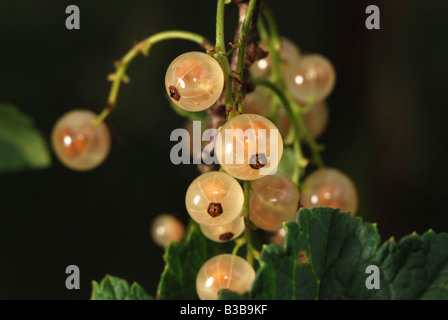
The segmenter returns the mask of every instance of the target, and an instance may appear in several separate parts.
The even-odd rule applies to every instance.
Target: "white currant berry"
[[[261,86],[256,86],[254,91],[247,93],[242,102],[244,113],[250,113],[257,114],[263,116],[267,116],[271,107],[272,99],[265,87]]]
[[[177,218],[172,215],[168,214],[163,214],[156,217],[151,226],[151,234],[153,239],[155,243],[162,247],[166,247],[172,242],[180,242],[184,238],[185,232],[185,227]]]
[[[58,159],[68,168],[79,171],[85,171],[93,169],[102,163],[106,158],[110,150],[110,135],[106,126],[103,122],[97,126],[92,125],[97,115],[88,110],[73,110],[63,115],[56,123],[52,132],[52,147]]]
[[[300,197],[298,188],[290,178],[280,172],[273,175],[267,176],[252,183],[250,195],[250,220],[258,227],[264,230],[271,231],[276,231],[282,228],[284,222],[294,221],[297,215]]]
[[[194,180],[189,187],[186,194],[186,207],[188,212],[193,220],[200,224],[208,226],[216,226],[228,224],[240,216],[243,207],[244,199],[243,191],[239,183],[232,177],[226,173],[213,171],[201,175]]]
[[[286,69],[290,67],[291,64],[296,64],[300,60],[301,54],[299,48],[290,40],[284,37],[282,37],[279,42],[280,48],[279,47],[280,68],[282,72]],[[272,61],[271,54],[268,53],[267,57],[260,59],[254,62],[251,66],[249,71],[251,76],[255,78],[266,75],[272,66]],[[267,51],[267,46],[263,44],[259,44],[261,49]]]
[[[236,178],[244,180],[253,180],[258,179],[275,172],[283,154],[283,140],[276,126],[270,121],[264,117],[254,114],[242,114],[232,118],[222,126],[216,138],[215,151],[218,160],[222,168],[228,173]]]
[[[329,120],[329,110],[327,105],[324,101],[316,104],[311,108],[311,110],[304,114],[303,119],[306,127],[311,137],[315,139],[319,138],[324,132],[328,124]]]
[[[240,216],[233,221],[227,224],[218,226],[214,226],[200,225],[200,228],[203,234],[209,239],[216,242],[227,242],[235,239],[239,237],[243,232],[245,228],[244,218]]]
[[[284,74],[285,78],[285,82],[287,86],[296,100],[307,103],[312,97],[316,103],[321,102],[330,94],[334,87],[336,78],[334,68],[328,59],[320,55],[306,55],[302,57],[297,64],[285,70]]]
[[[317,170],[310,174],[305,180],[302,187],[302,204],[305,208],[322,207],[331,207],[337,209],[341,209],[341,212],[350,212],[353,217],[356,213],[358,205],[358,198],[356,189],[350,178],[338,170],[329,168]]]
[[[268,232],[268,238],[271,243],[274,243],[279,245],[283,247],[285,239],[286,233],[285,229],[284,228],[280,228],[282,229],[276,231]]]
[[[218,99],[222,92],[224,84],[224,75],[221,67],[215,59],[205,53],[199,52],[189,52],[181,55],[172,61],[167,70],[165,78],[165,84],[167,92],[173,102],[182,109],[189,111],[200,111],[208,108],[214,104]]]
[[[209,259],[201,268],[196,279],[196,288],[198,296],[202,300],[217,300],[219,292],[224,289],[229,290],[238,294],[242,294],[250,290],[254,280],[255,280],[255,272],[251,265],[245,260],[239,256],[228,254],[222,254]]]

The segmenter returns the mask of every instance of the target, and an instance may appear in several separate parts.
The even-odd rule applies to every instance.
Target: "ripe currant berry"
[[[341,212],[350,212],[353,217],[356,213],[358,202],[358,198],[356,189],[351,179],[338,170],[326,168],[312,172],[304,181],[302,189],[302,203],[305,208],[320,207],[329,207],[341,209]]]
[[[163,214],[156,217],[152,224],[151,229],[151,234],[153,239],[155,243],[162,247],[166,247],[172,242],[181,242],[185,234],[185,229],[183,224],[176,218],[172,215],[167,214]]]
[[[300,197],[298,188],[291,179],[281,173],[277,173],[274,175],[267,176],[252,183],[250,198],[250,220],[258,227],[264,230],[271,231],[275,231],[280,230],[283,226],[283,222],[294,221],[297,215]]]
[[[241,235],[245,229],[244,217],[237,217],[235,220],[227,224],[219,226],[212,226],[200,225],[200,228],[203,234],[209,239],[216,242],[225,242],[230,241],[235,239]]]
[[[232,118],[222,126],[216,138],[215,151],[218,160],[224,170],[228,173],[236,178],[244,180],[253,180],[258,179],[273,173],[276,169],[283,153],[283,140],[276,126],[269,120],[259,115],[253,114],[242,114]]]
[[[271,101],[272,101],[271,97],[265,87],[260,86],[256,86],[254,91],[247,94],[244,98],[242,103],[243,107],[244,113],[250,113],[257,114],[263,116],[267,116],[269,112],[271,105]]]
[[[285,229],[283,228],[279,229],[281,230],[270,232],[268,232],[268,238],[271,243],[273,243],[283,246],[284,244],[286,233]]]
[[[306,102],[313,98],[315,102],[322,102],[331,92],[335,83],[335,71],[328,59],[320,55],[308,55],[301,58],[298,64],[293,67],[286,69],[284,74],[285,78],[285,82],[295,99],[299,101]]]
[[[286,69],[290,67],[290,65],[298,63],[301,56],[300,50],[293,42],[283,36],[280,40],[279,56],[280,60],[280,68],[282,72]],[[266,75],[266,74],[270,69],[272,65],[272,59],[269,53],[268,56],[259,60],[255,61],[250,68],[249,72],[252,77],[255,78]],[[261,49],[267,50],[266,45],[260,44]]]
[[[283,137],[287,137],[288,134],[290,130],[290,121],[285,108],[284,107],[280,107],[278,108],[277,117],[275,123],[278,128],[280,133]]]
[[[201,268],[196,279],[196,288],[198,296],[202,300],[217,300],[219,292],[224,289],[232,291],[239,294],[242,294],[250,290],[255,277],[255,272],[251,265],[245,260],[239,256],[228,254],[222,254],[209,259]]]
[[[186,207],[188,212],[193,220],[200,224],[208,226],[218,226],[230,223],[240,216],[243,207],[244,199],[243,191],[239,183],[232,177],[226,173],[214,171],[202,174],[193,181],[189,187],[186,194]]]
[[[307,129],[311,137],[315,139],[319,138],[324,132],[328,124],[329,118],[329,110],[326,102],[321,102],[315,104],[310,111],[304,114],[303,118]]]
[[[173,102],[179,107],[188,111],[200,111],[208,108],[214,104],[218,99],[222,92],[224,84],[224,74],[218,62],[210,56],[201,52],[189,52],[181,55],[172,61],[167,70],[165,78],[165,84],[167,92]]]
[[[97,115],[90,111],[86,110],[74,110],[63,115],[56,123],[52,132],[52,144],[54,152],[60,161],[67,167],[74,170],[81,171],[91,170],[101,164],[106,158],[110,150],[110,134],[104,122],[95,127],[93,123]]]

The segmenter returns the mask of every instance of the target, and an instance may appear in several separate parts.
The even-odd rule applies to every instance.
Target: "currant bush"
[[[267,231],[270,241],[283,246],[285,238],[285,223],[296,220],[301,203],[305,208],[328,206],[355,214],[358,206],[357,192],[351,180],[337,169],[326,169],[320,154],[321,147],[314,142],[324,131],[328,122],[328,109],[325,100],[334,88],[336,76],[331,62],[320,54],[302,55],[297,45],[278,34],[277,27],[266,5],[260,6],[259,0],[250,0],[244,14],[236,39],[238,43],[230,43],[229,50],[224,38],[224,16],[225,0],[218,0],[216,42],[214,46],[199,34],[182,31],[166,31],[151,36],[138,43],[116,63],[116,71],[108,78],[113,82],[106,106],[98,116],[88,110],[75,110],[63,116],[56,124],[52,134],[53,147],[57,156],[67,167],[80,171],[93,169],[104,161],[110,149],[110,136],[104,121],[116,105],[120,85],[128,80],[126,72],[129,64],[140,53],[148,55],[153,45],[162,40],[175,39],[190,40],[201,46],[207,52],[187,52],[174,59],[166,69],[165,86],[173,107],[178,114],[188,118],[186,129],[190,137],[182,142],[189,148],[194,159],[204,160],[204,152],[199,153],[193,146],[192,136],[202,136],[203,131],[193,133],[192,120],[202,120],[201,129],[210,128],[219,132],[213,139],[215,155],[220,165],[219,171],[208,171],[191,181],[185,196],[186,211],[196,223],[191,223],[192,233],[198,226],[202,233],[200,241],[208,246],[217,246],[203,237],[215,242],[236,242],[232,254],[219,254],[204,263],[196,276],[196,290],[200,299],[217,299],[219,291],[226,289],[241,295],[250,290],[255,278],[254,266],[263,265],[254,261],[261,257],[253,242],[253,230],[258,228]],[[186,231],[181,222],[173,216],[164,214],[154,219],[151,229],[152,238],[159,246],[166,247],[171,243],[182,241]],[[277,172],[280,163],[284,149],[284,140],[293,169],[286,173]],[[182,244],[170,246],[166,253],[167,261],[172,258]],[[162,282],[175,273],[183,273],[182,267],[173,272],[168,264]],[[251,23],[255,11],[259,13],[259,33],[250,29],[258,24]],[[194,261],[188,270],[196,272],[204,261]],[[189,251],[188,255],[205,261],[208,254],[196,254]],[[304,179],[309,164],[318,169]],[[245,260],[238,255],[240,247],[245,247]],[[193,237],[189,230],[185,243],[189,243]],[[180,274],[182,285],[192,288]],[[255,42],[258,37],[251,37],[251,32],[260,36],[260,43]],[[201,142],[201,152],[208,142]],[[224,249],[210,252],[228,252]],[[309,148],[303,150],[303,143]],[[229,244],[219,244],[224,248]]]

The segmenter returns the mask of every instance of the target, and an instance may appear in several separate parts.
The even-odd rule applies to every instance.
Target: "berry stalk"
[[[239,76],[239,82],[244,84],[244,77],[245,57],[246,47],[249,30],[252,22],[252,18],[257,4],[257,0],[250,0],[243,25],[241,31],[238,44],[239,44],[238,58],[237,69],[236,71]],[[242,107],[243,91],[242,86],[239,86],[236,91],[235,95],[235,99],[237,103],[239,112],[243,111]]]
[[[204,37],[196,33],[176,30],[157,33],[139,42],[130,50],[115,64],[116,72],[110,77],[112,80],[112,84],[108,99],[106,106],[98,117],[94,120],[94,126],[100,125],[111,112],[115,108],[118,95],[120,89],[121,83],[129,81],[126,74],[127,69],[129,65],[139,53],[148,56],[150,50],[154,44],[162,41],[174,39],[180,39],[195,42],[205,49],[211,49],[211,43]]]

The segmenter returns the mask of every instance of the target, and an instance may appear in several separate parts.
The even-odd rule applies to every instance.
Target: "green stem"
[[[312,155],[313,161],[318,168],[323,168],[326,166],[325,165],[320,154],[319,146],[317,144],[309,132],[304,121],[303,114],[304,113],[298,112],[297,111],[296,116],[297,121],[300,130],[301,136],[303,136],[311,151]],[[295,106],[296,108],[300,108],[300,106],[296,105]]]
[[[232,81],[233,81],[232,77],[233,71],[230,66],[228,59],[228,58],[220,53],[216,54],[215,53],[215,58],[220,64],[223,70],[225,79],[225,88],[226,104],[226,108],[229,113],[233,109],[234,105],[234,101],[232,89]]]
[[[247,259],[248,263],[252,266],[254,265],[254,260],[259,254],[254,247],[252,243],[251,231],[253,228],[249,219],[250,201],[250,195],[251,181],[244,181],[244,202],[242,214],[245,220],[246,228],[241,242],[247,246]],[[234,251],[239,249],[235,248]]]
[[[263,10],[262,12],[266,19],[270,33],[270,40],[268,44],[268,49],[271,57],[272,63],[272,81],[278,85],[279,85],[282,90],[284,86],[280,70],[280,57],[279,53],[280,49],[280,38],[279,34],[278,27],[273,14],[269,7],[265,3],[262,8]]]
[[[300,177],[302,173],[302,169],[306,167],[308,161],[304,158],[303,154],[299,139],[300,135],[299,125],[295,119],[293,108],[290,102],[276,84],[266,80],[262,79],[254,79],[254,85],[259,85],[266,86],[275,93],[282,103],[287,113],[287,115],[291,125],[291,129],[293,132],[295,137],[293,146],[294,150],[294,154],[299,164],[295,167],[292,179],[298,187],[300,182]]]
[[[245,54],[247,39],[248,34],[253,15],[257,0],[250,0],[248,6],[245,19],[241,31],[239,41],[239,47],[237,68],[236,72],[240,77],[240,83],[244,83]],[[238,86],[235,96],[236,101],[238,104],[238,111],[241,112],[243,111],[242,106],[242,101],[243,95],[242,86]]]
[[[218,0],[217,6],[216,23],[216,45],[215,45],[218,49],[219,52],[225,55],[226,51],[224,32],[225,2],[225,0]]]
[[[184,31],[173,30],[157,33],[137,43],[132,49],[127,52],[121,60],[116,63],[116,71],[113,76],[113,80],[106,107],[94,121],[94,125],[98,126],[111,112],[115,108],[117,99],[121,84],[126,78],[126,71],[129,65],[133,60],[137,56],[141,53],[147,56],[152,46],[157,43],[165,40],[178,39],[188,40],[196,43],[205,49],[210,49],[212,44],[204,37],[195,33]]]

